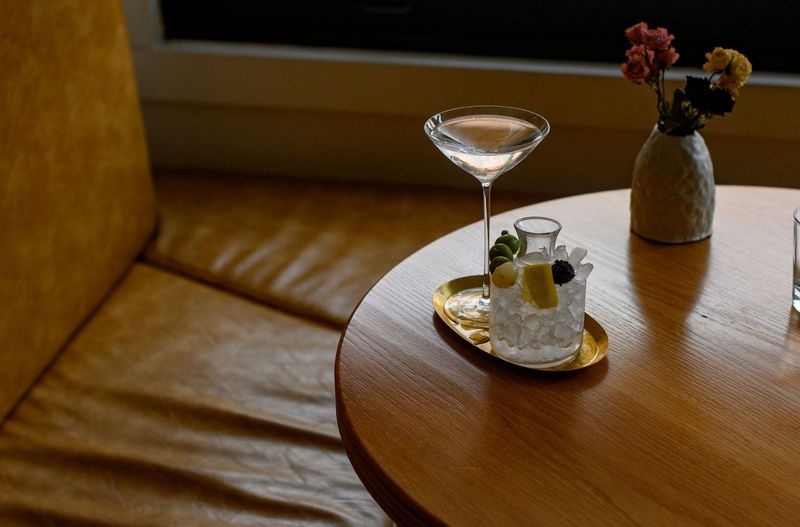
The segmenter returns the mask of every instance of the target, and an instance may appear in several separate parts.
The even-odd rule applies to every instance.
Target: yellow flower
[[[739,94],[739,89],[740,85],[736,82],[735,78],[729,75],[725,75],[723,74],[715,84],[715,88],[716,87],[723,89],[729,92],[735,99]]]
[[[730,75],[736,79],[740,87],[746,83],[752,73],[752,66],[746,56],[734,50],[728,50],[731,51],[733,56],[730,64],[728,68]]]
[[[752,72],[752,66],[747,57],[735,50],[727,50],[731,56],[730,64],[725,68],[725,72],[721,75],[716,84],[720,88],[727,90],[733,97],[737,96],[739,90],[748,80]]]
[[[720,47],[716,47],[713,51],[705,54],[707,61],[703,66],[704,70],[710,73],[720,72],[726,69],[729,65],[733,57],[730,52],[731,50],[724,49]]]

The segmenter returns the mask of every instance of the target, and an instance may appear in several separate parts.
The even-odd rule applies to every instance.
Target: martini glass
[[[425,122],[424,129],[427,135],[439,150],[457,166],[477,179],[483,190],[484,236],[484,263],[482,287],[464,290],[451,296],[445,303],[445,310],[449,317],[460,324],[484,328],[489,327],[490,305],[489,249],[490,239],[490,209],[492,184],[498,177],[518,164],[533,151],[549,132],[549,123],[541,116],[526,110],[502,106],[468,106],[445,111],[431,117]]]

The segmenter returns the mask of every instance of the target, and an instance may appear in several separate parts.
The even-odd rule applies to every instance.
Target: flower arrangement
[[[732,111],[740,89],[752,74],[752,67],[747,57],[735,50],[718,47],[705,55],[707,61],[702,68],[711,75],[707,77],[687,76],[685,89],[675,89],[672,101],[668,100],[664,82],[665,72],[678,60],[679,55],[672,43],[675,37],[662,27],[652,29],[643,21],[625,30],[625,34],[632,46],[626,53],[627,61],[620,67],[626,79],[638,85],[645,84],[655,91],[657,98],[657,108],[659,115],[658,130],[668,135],[686,136],[704,127],[713,116],[721,116]]]

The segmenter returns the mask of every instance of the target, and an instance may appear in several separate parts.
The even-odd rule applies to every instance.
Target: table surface
[[[796,525],[800,516],[800,318],[791,310],[792,212],[800,203],[800,190],[719,186],[714,233],[709,240],[682,246],[651,243],[629,233],[628,190],[589,194],[532,205],[493,218],[492,233],[511,228],[514,219],[533,214],[554,217],[564,225],[558,243],[585,246],[596,269],[588,280],[587,311],[605,327],[611,341],[607,360],[579,372],[556,374],[519,369],[470,347],[437,319],[430,302],[433,291],[449,278],[481,272],[481,224],[473,224],[439,239],[402,262],[377,283],[354,313],[341,340],[336,368],[338,423],[352,464],[376,500],[401,525],[432,524],[469,525],[714,525]]]

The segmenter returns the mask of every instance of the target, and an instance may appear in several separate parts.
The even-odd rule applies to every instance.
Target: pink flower
[[[675,47],[669,47],[669,48],[662,50],[656,52],[654,62],[658,69],[667,69],[674,65],[680,56],[676,51]]]
[[[632,46],[626,53],[627,62],[621,66],[621,71],[626,79],[637,84],[641,84],[649,79],[651,74],[655,75],[658,71],[651,68],[655,56],[653,51],[640,44]]]
[[[641,22],[630,27],[625,31],[625,35],[631,43],[636,44],[643,44],[646,34],[649,29],[647,23]]]
[[[626,79],[638,85],[640,85],[646,81],[650,74],[650,69],[645,65],[640,62],[629,62],[621,65],[621,71]]]
[[[648,29],[645,33],[643,40],[645,45],[651,49],[656,50],[665,50],[670,47],[671,43],[674,39],[674,35],[669,34],[665,28],[659,27],[655,29]]]
[[[630,61],[621,65],[621,71],[626,79],[638,85],[640,85],[646,81],[647,81],[650,76],[650,69],[647,65],[640,61]]]
[[[655,57],[655,52],[647,48],[643,45],[639,44],[640,45],[633,45],[630,49],[625,52],[629,62],[633,61],[636,62],[641,62],[647,65],[651,65]]]

